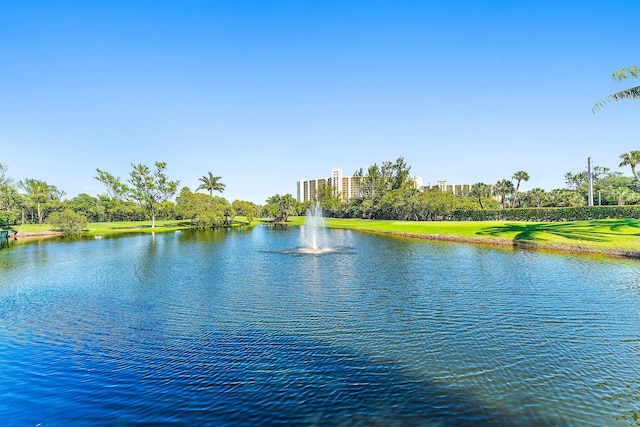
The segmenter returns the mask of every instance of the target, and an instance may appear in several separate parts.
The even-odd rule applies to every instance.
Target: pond
[[[339,230],[327,231],[334,250],[317,253],[300,252],[300,228],[257,227],[243,231],[189,232],[94,240],[65,240],[13,245],[0,251],[0,417],[5,425],[109,425],[120,424],[245,425],[268,424],[323,425],[632,425],[640,410],[640,265],[636,262],[384,237]]]

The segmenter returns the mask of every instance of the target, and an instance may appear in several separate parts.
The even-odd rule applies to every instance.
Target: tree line
[[[509,178],[501,179],[492,184],[479,182],[457,193],[442,191],[438,186],[418,188],[410,177],[410,167],[401,156],[394,162],[384,162],[380,165],[374,164],[365,170],[361,168],[353,174],[360,192],[347,202],[331,185],[331,179],[327,178],[326,185],[317,190],[316,197],[327,216],[347,218],[419,220],[435,220],[455,217],[454,212],[480,210],[581,207],[587,205],[588,195],[588,176],[586,171],[568,172],[564,175],[566,187],[547,191],[538,187],[521,192],[521,184],[530,180],[530,175],[524,170],[517,171]],[[631,166],[633,177],[629,177],[605,167],[595,166],[591,172],[596,205],[611,205],[620,206],[640,203],[640,182],[635,169],[640,160],[640,151],[631,151],[620,156],[620,167]]]
[[[106,192],[96,197],[82,193],[69,200],[64,199],[65,192],[43,180],[27,178],[16,182],[10,177],[6,166],[0,163],[0,226],[48,222],[75,222],[75,228],[87,222],[102,222],[151,220],[154,227],[156,219],[188,220],[197,228],[232,225],[236,216],[244,216],[250,223],[256,215],[278,222],[286,221],[289,216],[304,214],[311,202],[300,203],[290,194],[276,194],[268,198],[262,206],[236,199],[232,204],[222,197],[213,195],[213,191],[221,193],[226,189],[220,178],[209,172],[198,179],[202,182],[193,193],[188,187],[182,188],[174,200],[180,182],[168,179],[166,174],[167,162],[156,162],[153,169],[143,164],[133,164],[126,183],[108,172],[97,168],[95,178],[105,185]],[[353,175],[358,184],[358,194],[346,203],[327,178],[327,185],[317,190],[316,199],[329,216],[380,219],[432,220],[445,218],[453,212],[462,210],[466,212],[513,208],[578,207],[587,205],[588,177],[586,171],[568,172],[564,175],[566,187],[549,191],[537,188],[520,193],[520,185],[531,178],[526,171],[517,171],[509,178],[502,179],[493,184],[479,182],[472,185],[468,192],[455,195],[437,188],[417,188],[410,178],[410,167],[401,156],[395,162],[387,161],[356,170]],[[621,154],[619,167],[630,166],[633,177],[626,177],[605,167],[595,166],[591,176],[597,205],[614,205],[637,204],[640,200],[640,177],[635,169],[640,160],[640,150]],[[607,103],[627,99],[640,99],[640,85],[607,96],[593,106],[593,113],[597,112]],[[640,66],[628,66],[615,71],[612,76],[616,81],[640,77]],[[203,189],[210,194],[197,193]]]
[[[522,219],[540,208],[579,208],[587,205],[589,177],[585,171],[564,173],[566,187],[547,191],[538,187],[520,193],[520,185],[531,178],[524,170],[517,171],[509,178],[501,179],[492,184],[481,182],[473,184],[467,193],[454,194],[435,188],[417,188],[410,178],[410,167],[401,156],[395,162],[387,161],[356,170],[353,175],[358,185],[358,195],[345,202],[336,189],[331,187],[331,179],[327,178],[326,185],[318,189],[315,196],[326,215],[339,217],[380,219],[430,220],[461,217],[472,218],[495,217],[495,213],[487,213],[499,209],[519,209],[512,216]],[[640,161],[640,151],[632,151],[620,155],[620,167],[630,166],[633,177],[626,177],[605,167],[595,166],[591,175],[592,187],[598,205],[621,206],[638,203],[640,199],[640,177],[636,171],[636,166]],[[288,216],[305,212],[312,202],[298,203],[290,194],[271,196],[263,213],[279,221],[286,220]],[[607,96],[595,104],[592,109],[596,114],[606,103],[628,99],[640,99],[640,86],[635,86]],[[640,66],[626,66],[613,73],[612,78],[617,81],[640,77]],[[607,216],[621,210],[608,209]],[[566,218],[566,211],[558,213],[560,218]],[[591,216],[595,215],[591,210],[584,215]],[[460,211],[465,215],[452,215]]]
[[[29,178],[15,182],[9,175],[6,166],[0,164],[0,225],[56,223],[73,223],[151,220],[153,228],[157,220],[188,220],[196,229],[232,225],[238,217],[245,217],[248,223],[257,217],[285,223],[290,216],[303,215],[310,208],[311,202],[299,202],[290,194],[276,194],[268,198],[263,205],[241,200],[230,202],[214,193],[223,193],[226,187],[221,177],[209,172],[199,178],[200,184],[194,191],[185,186],[178,192],[179,182],[168,178],[166,162],[156,162],[153,167],[142,164],[133,164],[127,182],[97,167],[95,179],[104,184],[105,192],[97,196],[80,194],[70,199],[64,199],[65,192],[45,181]],[[586,171],[564,173],[565,188],[546,191],[538,187],[524,192],[520,190],[522,184],[531,178],[526,171],[521,170],[492,184],[480,182],[474,184],[464,192],[455,194],[433,187],[418,188],[410,176],[411,166],[400,156],[396,161],[387,161],[356,170],[353,176],[359,193],[346,202],[332,185],[330,177],[314,196],[327,216],[347,218],[415,220],[436,220],[450,218],[453,212],[460,211],[554,207],[586,207],[588,194],[588,177]],[[626,205],[640,203],[640,179],[635,168],[640,161],[640,150],[622,154],[619,167],[630,166],[633,177],[629,177],[601,166],[594,166],[592,172],[593,191],[596,205]]]
[[[153,168],[143,164],[133,164],[126,183],[107,171],[97,168],[95,179],[105,185],[105,192],[97,196],[82,193],[70,199],[64,199],[65,192],[42,180],[28,178],[17,182],[10,177],[6,166],[0,163],[0,225],[57,223],[74,224],[73,230],[78,231],[77,225],[92,222],[136,221],[151,220],[154,228],[157,220],[188,220],[197,228],[213,227],[232,224],[237,216],[245,216],[250,223],[260,212],[260,206],[248,201],[236,200],[231,203],[219,196],[214,196],[214,192],[224,192],[226,186],[219,177],[210,172],[199,178],[200,184],[193,193],[188,187],[182,188],[178,193],[179,181],[168,179],[166,162],[155,162]],[[197,193],[202,189],[209,194]]]

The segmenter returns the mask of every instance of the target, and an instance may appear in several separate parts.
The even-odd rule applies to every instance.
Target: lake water
[[[630,425],[640,412],[640,263],[636,262],[391,238],[336,230],[328,232],[338,250],[320,255],[298,253],[300,229],[260,227],[245,231],[189,232],[95,240],[53,241],[16,245],[0,250],[0,415],[3,425],[246,425],[269,424],[320,425],[581,425]]]

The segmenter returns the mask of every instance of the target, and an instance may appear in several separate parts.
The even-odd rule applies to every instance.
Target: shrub
[[[20,216],[20,212],[16,210],[0,210],[0,226],[6,226],[13,225],[17,224]]]
[[[619,219],[623,218],[628,219],[640,219],[640,205],[630,205],[628,206],[558,207],[550,208],[527,208],[505,209],[489,209],[485,210],[469,209],[460,209],[453,212],[447,219],[463,221],[524,221],[547,222],[578,221],[615,218]]]
[[[62,212],[55,212],[49,215],[47,221],[51,226],[54,231],[61,231],[64,235],[79,234],[87,227],[87,218],[83,215],[76,213],[69,209]]]

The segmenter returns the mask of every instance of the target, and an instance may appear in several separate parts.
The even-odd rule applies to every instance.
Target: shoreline
[[[19,231],[15,237],[10,237],[9,240],[13,240],[17,241],[34,239],[41,238],[47,238],[51,237],[62,236],[64,233],[53,231],[49,231],[27,232]]]
[[[497,247],[553,251],[553,252],[574,254],[597,255],[618,258],[640,260],[640,250],[614,249],[597,248],[581,245],[569,245],[546,243],[541,243],[503,238],[476,238],[439,234],[425,234],[406,232],[400,232],[377,230],[353,229],[349,228],[337,227],[354,231],[361,231],[369,233],[434,241],[471,244],[481,246],[488,246]]]
[[[369,229],[357,227],[339,226],[331,226],[327,227],[384,235],[443,242],[470,244],[484,246],[550,251],[559,253],[593,255],[636,260],[640,260],[640,249],[608,248],[580,245],[545,243],[498,237],[468,237],[451,234],[436,234],[413,232]],[[10,236],[9,240],[24,241],[64,236],[62,232],[48,231],[20,231],[14,238]],[[131,229],[117,231],[111,230],[111,235],[132,233]],[[79,236],[85,236],[93,234],[84,232]],[[167,230],[158,230],[159,233]]]

